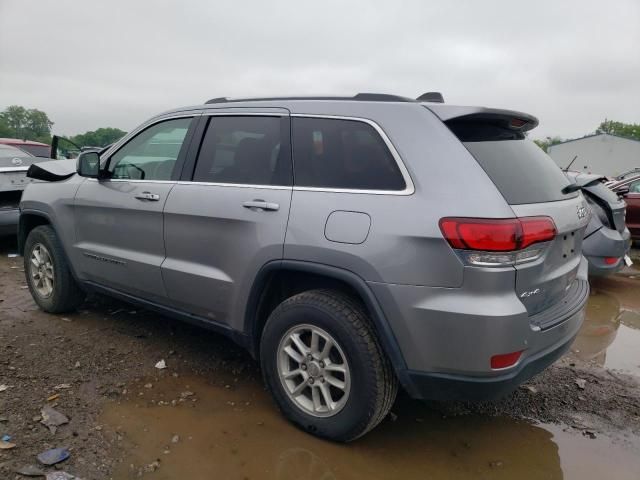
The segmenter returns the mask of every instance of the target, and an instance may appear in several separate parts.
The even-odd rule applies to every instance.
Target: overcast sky
[[[43,110],[54,120],[54,133],[73,134],[109,125],[128,131],[152,115],[177,106],[197,104],[215,96],[257,96],[287,94],[352,94],[363,91],[400,94],[415,97],[426,91],[441,91],[448,103],[489,105],[526,111],[539,117],[541,123],[532,136],[579,136],[593,131],[604,118],[640,123],[640,0],[588,1],[398,1],[315,1],[111,0],[0,0],[0,111],[12,103]]]

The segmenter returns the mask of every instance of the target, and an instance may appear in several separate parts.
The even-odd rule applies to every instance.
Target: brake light
[[[524,127],[528,122],[524,120],[517,118],[512,118],[509,123],[510,127],[514,129],[518,129]]]
[[[556,234],[556,227],[551,217],[521,217],[523,218],[502,219],[450,218],[444,218],[440,220],[440,228],[445,238],[453,248],[459,249],[498,252],[510,252],[524,249],[533,244],[553,240]]]
[[[617,263],[619,259],[618,257],[605,257],[604,259],[604,263],[607,265],[613,265]]]
[[[557,232],[554,222],[549,216],[503,219],[463,218],[444,218],[440,220],[440,228],[445,238],[466,262],[472,265],[494,267],[508,266],[533,261],[539,258],[544,251],[544,246],[532,247],[536,244],[553,240]]]

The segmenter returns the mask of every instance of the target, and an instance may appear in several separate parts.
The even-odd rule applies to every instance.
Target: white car
[[[30,165],[43,160],[28,153],[18,148],[8,145],[0,144],[0,235],[14,234],[17,230],[17,226],[19,214],[18,206],[21,198],[22,192],[31,179],[26,177],[26,173]]]

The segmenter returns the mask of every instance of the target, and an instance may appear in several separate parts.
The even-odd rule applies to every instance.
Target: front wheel
[[[28,235],[25,243],[24,260],[24,268],[28,286],[34,300],[41,309],[50,313],[63,313],[74,309],[81,304],[85,297],[85,293],[81,290],[72,275],[59,240],[54,230],[49,225],[35,227]]]
[[[357,302],[340,292],[325,290],[312,290],[294,296],[281,303],[269,317],[261,339],[261,362],[263,374],[267,385],[284,415],[297,426],[316,435],[338,441],[351,441],[363,435],[376,426],[388,414],[397,393],[397,381],[387,358],[381,348],[364,310]]]

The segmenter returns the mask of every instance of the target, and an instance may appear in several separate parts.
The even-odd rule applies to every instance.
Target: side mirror
[[[100,158],[98,153],[94,151],[84,152],[79,155],[77,159],[77,165],[76,169],[78,174],[83,177],[95,178],[99,178],[100,162]]]

